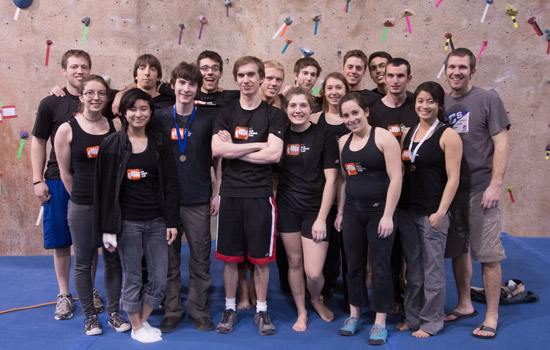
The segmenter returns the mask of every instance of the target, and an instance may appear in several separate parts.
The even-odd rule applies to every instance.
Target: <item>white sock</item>
[[[261,311],[267,311],[267,301],[262,302],[258,301],[257,302],[256,309],[256,313],[260,312]]]
[[[159,336],[163,335],[162,334],[161,330],[158,328],[153,327],[147,322],[142,322],[142,324],[143,328],[147,330],[150,333]]]
[[[231,310],[236,311],[236,298],[228,299],[230,298],[225,298],[225,309],[233,309]]]
[[[160,336],[153,334],[150,332],[144,327],[143,327],[136,331],[135,332],[132,328],[131,334],[131,338],[143,343],[151,343],[161,341],[162,339]]]

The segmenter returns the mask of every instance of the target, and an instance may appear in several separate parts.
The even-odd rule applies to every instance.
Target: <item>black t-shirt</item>
[[[370,108],[379,100],[383,97],[367,89],[363,89],[365,90],[353,91],[353,92],[357,93],[363,97],[366,101],[367,102],[367,106]]]
[[[82,205],[93,205],[93,199],[94,172],[96,160],[99,150],[99,146],[105,138],[116,131],[113,122],[108,118],[109,129],[107,133],[99,135],[89,134],[82,129],[79,122],[83,117],[80,113],[80,117],[70,119],[68,122],[71,127],[72,132],[71,153],[71,166],[73,174],[73,182],[70,200],[74,203]]]
[[[177,135],[175,123],[173,115],[173,105],[156,111],[155,114],[158,130],[170,140],[170,145],[178,171],[179,187],[179,201],[180,205],[191,205],[208,203],[211,197],[212,187],[211,174],[210,170],[212,163],[211,140],[215,117],[217,109],[196,107],[195,115],[190,127],[185,151],[186,161],[182,163],[180,160],[181,150]],[[176,114],[177,124],[179,128],[182,142],[186,131],[189,126],[190,115],[184,116]]]
[[[382,97],[383,97],[387,94],[383,93],[381,93],[376,86],[375,88],[370,91],[374,93],[375,93],[381,96]]]
[[[212,102],[219,106],[221,106],[240,98],[240,90],[226,90],[222,92],[216,92],[207,94],[199,90],[195,99],[204,102]],[[159,94],[172,98],[172,105],[174,104],[175,98],[175,94],[170,84],[162,83],[159,89]]]
[[[333,136],[317,125],[311,124],[309,128],[303,132],[296,132],[289,130],[285,131],[283,153],[277,195],[277,203],[300,212],[308,213],[312,212],[316,213],[320,209],[325,182],[324,169],[337,169],[339,165],[339,156],[338,147]]]
[[[175,102],[175,98],[174,95],[170,96],[160,94],[153,98],[153,102],[155,109],[156,110],[164,108],[169,106],[173,106]]]
[[[388,130],[400,141],[403,133],[406,128],[410,128],[418,123],[419,119],[415,111],[415,104],[414,97],[408,92],[405,102],[400,107],[394,108],[386,106],[382,100],[377,101],[371,109],[369,119],[370,124],[374,127],[380,127]]]
[[[318,120],[317,125],[329,132],[332,136],[334,136],[338,144],[338,142],[341,136],[346,134],[350,132],[350,130],[346,127],[344,123],[343,123],[336,125],[331,124],[327,123],[325,113],[321,113]]]
[[[64,87],[65,97],[48,96],[41,101],[38,110],[37,115],[32,133],[35,137],[46,140],[50,139],[52,145],[49,159],[44,177],[50,179],[61,179],[55,154],[54,143],[55,135],[60,125],[70,120],[77,111],[79,107],[80,103],[79,97],[75,95],[71,95]]]
[[[159,191],[159,181],[158,166],[156,160],[155,150],[150,146],[150,141],[145,151],[140,153],[133,153],[130,157],[127,163],[126,175],[122,181],[120,201],[122,212],[122,216],[124,220],[130,220],[141,221],[153,219],[162,216],[157,198],[157,191]]]
[[[273,134],[283,140],[285,113],[276,107],[270,106],[264,101],[254,110],[245,110],[241,108],[239,100],[235,100],[222,108],[216,119],[213,134],[221,130],[226,130],[231,134],[233,143],[267,142],[269,134]],[[222,166],[222,181],[220,195],[230,197],[252,198],[269,197],[273,195],[272,182],[272,169],[270,164],[255,164],[237,159],[223,159]]]
[[[375,128],[373,127],[370,134],[369,139],[366,144],[361,150],[353,151],[349,148],[353,135],[350,135],[342,150],[342,165],[346,174],[346,197],[344,205],[344,210],[361,211],[384,211],[385,207],[387,192],[390,181],[387,173],[384,155],[378,148],[375,143]]]

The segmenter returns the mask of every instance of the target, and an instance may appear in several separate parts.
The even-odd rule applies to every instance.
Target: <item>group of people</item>
[[[330,323],[335,316],[327,306],[340,273],[350,314],[338,332],[349,337],[361,330],[360,310],[366,305],[377,314],[368,336],[368,344],[377,345],[387,342],[386,314],[404,312],[404,320],[395,327],[421,338],[437,335],[445,323],[478,315],[470,299],[471,257],[480,262],[487,301],[486,317],[471,335],[486,339],[496,337],[501,276],[500,261],[506,257],[500,239],[499,201],[507,161],[509,120],[498,94],[471,85],[476,59],[470,50],[461,47],[448,54],[445,71],[451,90],[448,96],[437,82],[424,82],[412,93],[406,89],[412,78],[409,61],[378,51],[368,57],[359,49],[345,54],[341,71],[326,74],[319,97],[311,94],[322,68],[313,57],[299,58],[294,67],[294,85],[283,87],[285,71],[281,63],[244,55],[235,62],[232,73],[239,90],[223,90],[218,86],[223,73],[223,60],[215,51],[202,51],[195,64],[180,62],[171,72],[169,83],[162,83],[162,66],[156,57],[147,53],[137,58],[133,69],[134,83],[122,91],[113,91],[100,75],[90,75],[91,57],[82,50],[68,50],[60,61],[67,86],[56,89],[40,103],[33,133],[31,153],[35,194],[44,206],[44,247],[55,250],[54,262],[59,288],[55,319],[70,319],[75,305],[69,290],[70,246],[75,251],[74,283],[85,317],[87,335],[102,334],[98,316],[105,307],[94,286],[99,246],[105,263],[108,324],[120,333],[131,329],[131,337],[141,342],[157,342],[166,333],[175,331],[186,313],[181,297],[181,240],[184,233],[189,245],[189,294],[186,309],[197,330],[230,333],[238,321],[237,309],[256,307],[254,322],[262,336],[277,333],[267,308],[269,262],[277,261],[281,289],[293,297],[297,311],[294,331],[307,331],[306,295],[321,319]],[[225,307],[216,328],[209,311],[211,216],[217,216],[215,257],[224,262]],[[445,292],[444,256],[452,259],[458,296],[457,306],[444,314]],[[147,322],[150,312],[162,305],[165,315],[158,329]],[[368,70],[377,87],[372,90],[362,89],[362,79]],[[403,256],[406,266],[404,300],[400,283]],[[367,264],[372,272],[370,299],[367,290]],[[45,171],[48,138],[53,146]],[[119,312],[119,307],[126,312],[129,321]]]

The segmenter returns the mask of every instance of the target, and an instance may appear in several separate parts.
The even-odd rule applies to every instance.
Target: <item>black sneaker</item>
[[[90,335],[90,336],[94,335],[98,335],[102,334],[102,329],[99,323],[97,315],[93,315],[85,319],[85,329],[86,335]]]
[[[192,320],[197,330],[202,331],[212,331],[214,328],[212,318],[209,316],[202,316],[197,318],[193,318]]]
[[[238,317],[237,312],[231,309],[225,309],[223,313],[221,321],[217,324],[216,331],[219,333],[228,334],[226,333],[230,333],[233,331],[233,327],[238,321]]]
[[[262,335],[272,335],[276,333],[275,327],[272,323],[270,319],[269,313],[266,311],[260,311],[255,314],[254,319],[254,325],[257,325],[259,329],[259,333]]]

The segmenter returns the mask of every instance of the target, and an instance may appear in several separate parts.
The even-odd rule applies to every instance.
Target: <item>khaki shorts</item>
[[[483,209],[481,207],[482,196],[484,191],[474,192],[458,191],[450,207],[451,221],[447,241],[445,255],[446,258],[454,258],[466,253],[471,249],[472,258],[480,263],[497,262],[506,258],[505,252],[501,240],[501,230],[500,213],[499,208]]]

